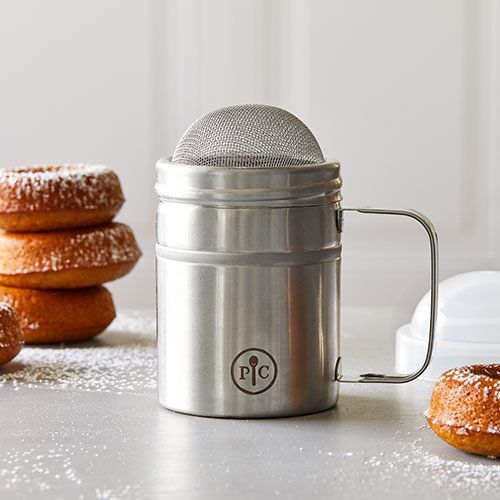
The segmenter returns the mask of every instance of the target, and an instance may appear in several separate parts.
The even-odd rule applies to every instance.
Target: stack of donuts
[[[103,331],[116,316],[111,293],[101,285],[126,275],[134,266],[141,254],[131,229],[126,225],[112,221],[125,201],[117,175],[109,168],[99,165],[76,164],[72,165],[52,165],[12,168],[0,170],[0,228],[4,230],[0,234],[0,301],[9,305],[17,314],[26,343],[46,343],[80,341],[88,339]]]

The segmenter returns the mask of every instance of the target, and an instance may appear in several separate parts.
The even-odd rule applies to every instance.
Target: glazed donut
[[[0,233],[0,285],[34,288],[79,288],[97,285],[114,280],[127,274],[135,265],[141,254],[131,229],[123,224],[111,223],[106,225],[96,227],[63,231],[39,233]]]
[[[10,231],[28,232],[86,227],[110,222],[125,202],[118,177],[112,170],[104,166],[84,164],[64,165],[38,165],[27,167],[0,169],[0,227]]]
[[[430,426],[439,437],[452,446],[466,452],[493,457],[500,457],[500,364],[474,365],[461,367],[449,370],[442,374],[435,385],[426,418]]]
[[[93,337],[105,330],[115,317],[115,310],[112,297],[108,290],[101,286],[70,290],[41,290],[0,286],[0,300],[10,305],[17,313],[20,319],[20,323],[27,344],[38,344],[82,341]]]
[[[24,337],[19,320],[14,310],[8,305],[4,303],[0,303],[0,366],[9,362],[20,352],[24,343]]]

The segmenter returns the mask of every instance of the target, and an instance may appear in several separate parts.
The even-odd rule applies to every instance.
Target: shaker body
[[[337,404],[338,392],[335,370],[339,354],[340,254],[340,234],[335,224],[338,202],[323,202],[300,206],[275,205],[273,201],[250,203],[214,203],[203,200],[181,200],[164,197],[161,196],[157,218],[157,284],[158,384],[160,404],[168,409],[189,414],[218,417],[255,418],[301,415],[325,410]],[[241,174],[245,184],[249,175]],[[197,186],[207,187],[200,181]]]
[[[158,257],[158,379],[160,404],[172,410],[196,415],[251,418],[306,414],[324,410],[337,404],[338,384],[335,380],[335,364],[338,354],[338,285],[339,259],[318,264],[291,266],[262,266],[208,265],[176,261]],[[257,357],[257,367],[252,367],[249,360],[252,355]],[[252,382],[252,371],[256,372]]]

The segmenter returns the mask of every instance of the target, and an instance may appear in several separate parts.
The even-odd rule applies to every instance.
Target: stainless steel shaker
[[[337,404],[340,381],[400,383],[412,380],[425,371],[432,353],[438,284],[437,237],[432,225],[426,217],[414,211],[364,208],[348,209],[341,207],[341,181],[339,163],[330,159],[308,164],[297,160],[298,154],[268,156],[250,152],[240,145],[232,148],[229,165],[219,165],[221,155],[200,154],[196,161],[163,159],[157,163],[158,178],[156,188],[159,199],[157,219],[157,304],[159,401],[162,406],[175,411],[202,416],[251,418],[301,415],[325,410]],[[415,219],[423,225],[430,241],[432,300],[427,357],[418,372],[403,376],[367,373],[351,378],[342,375],[339,348],[341,238],[343,214],[346,210],[378,214],[402,215]],[[277,110],[298,121],[293,127],[303,123],[279,108],[261,106],[258,111],[266,116],[267,108],[273,109],[269,122],[274,127],[283,128],[283,120]],[[245,158],[244,165],[234,165],[235,157]],[[202,141],[204,133],[197,131],[195,141]],[[234,124],[227,129],[234,134]]]

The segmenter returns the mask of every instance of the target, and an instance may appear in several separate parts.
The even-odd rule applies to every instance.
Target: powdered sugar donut
[[[20,351],[24,343],[24,336],[20,326],[19,320],[15,312],[9,305],[0,302],[0,366],[12,360]]]
[[[17,312],[26,343],[56,343],[82,341],[93,337],[105,330],[115,317],[115,310],[112,297],[108,290],[101,286],[83,288],[72,290],[46,290],[10,287],[0,286],[0,300],[8,304]]]
[[[493,457],[500,457],[500,364],[464,366],[447,371],[441,375],[434,388],[429,408],[425,415],[429,424],[439,437],[452,446],[464,451],[471,453]]]
[[[0,285],[34,288],[77,288],[97,285],[114,280],[127,274],[135,265],[141,254],[131,229],[126,225],[118,223],[111,223],[103,226],[63,231],[34,233],[0,233]]]
[[[12,231],[24,232],[86,227],[110,222],[125,202],[118,177],[111,169],[101,165],[80,164],[64,165],[39,165],[4,169],[0,169],[0,227]]]

